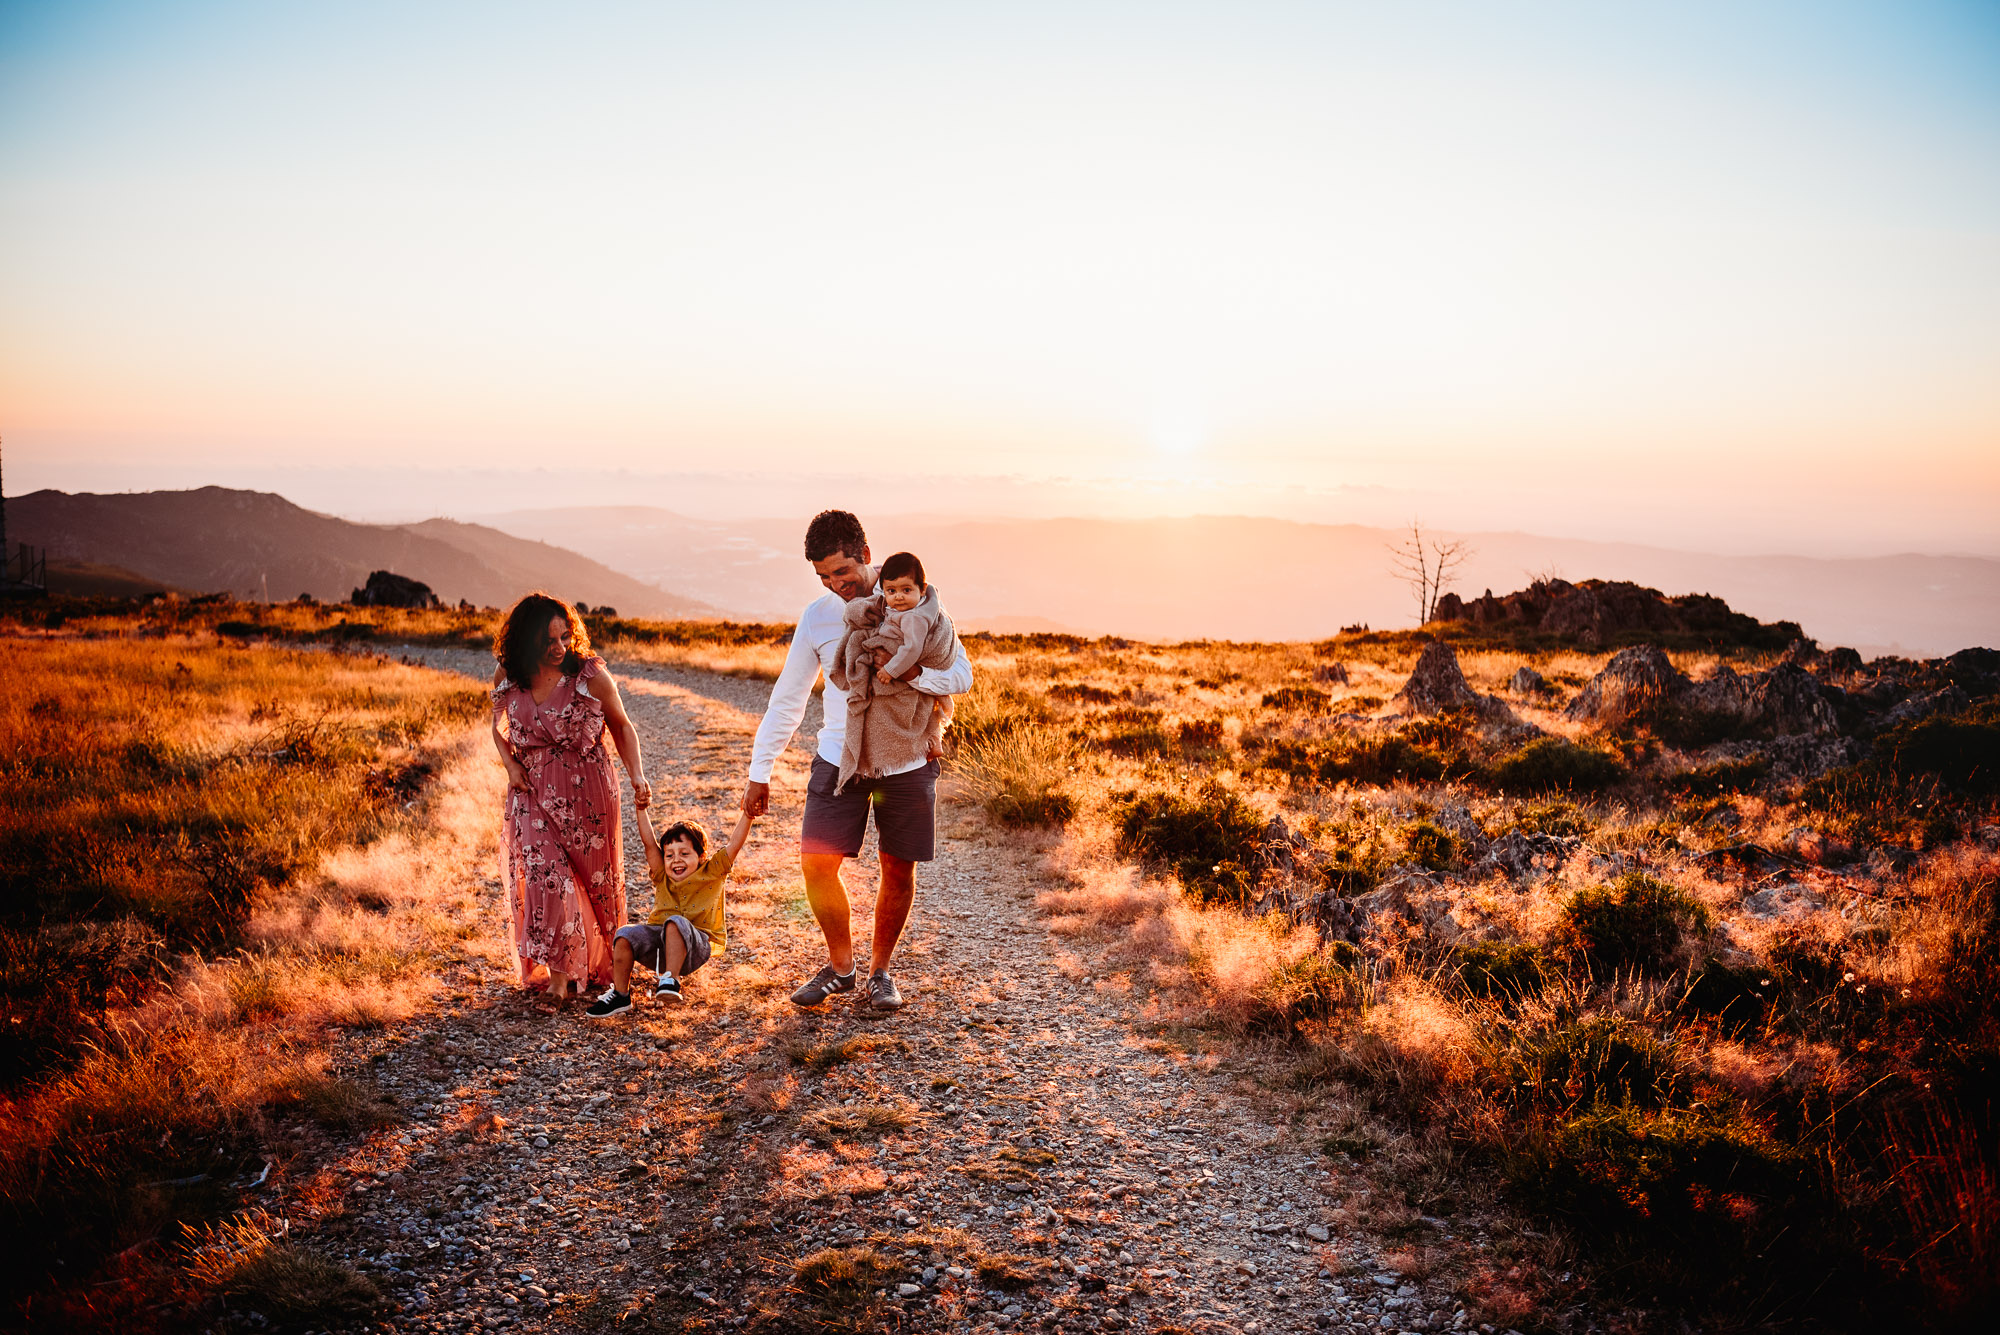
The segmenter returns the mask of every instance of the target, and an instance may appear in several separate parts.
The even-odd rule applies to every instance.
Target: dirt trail
[[[380,1085],[414,1118],[358,1147],[331,1175],[346,1204],[318,1228],[319,1240],[374,1275],[400,1303],[402,1329],[588,1330],[621,1319],[640,1328],[814,1328],[824,1319],[794,1281],[798,1260],[823,1248],[870,1244],[891,1264],[859,1296],[867,1327],[916,1330],[1181,1328],[1192,1331],[1449,1330],[1467,1324],[1454,1295],[1386,1270],[1377,1241],[1339,1223],[1336,1201],[1361,1183],[1311,1145],[1282,1135],[1212,1062],[1142,1034],[1125,996],[1063,977],[1035,909],[1036,855],[964,809],[944,808],[940,859],[921,871],[917,905],[895,970],[909,1007],[890,1020],[861,1019],[843,997],[801,1014],[787,997],[825,958],[797,876],[796,833],[811,729],[780,764],[771,816],[759,824],[730,884],[731,949],[688,982],[685,1006],[654,1005],[645,986],[636,1010],[606,1022],[540,1009],[497,971],[466,972],[449,1004],[387,1035],[356,1035],[338,1057],[345,1073]],[[613,664],[644,745],[659,809],[726,826],[768,686],[688,671]],[[865,954],[874,872],[867,862],[849,865],[858,952]],[[643,914],[651,899],[628,803],[631,908]],[[477,673],[478,656],[408,651],[413,659]],[[505,910],[491,881],[496,932]]]

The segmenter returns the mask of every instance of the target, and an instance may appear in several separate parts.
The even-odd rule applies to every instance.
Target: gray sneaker
[[[886,1015],[901,1009],[904,1002],[891,977],[886,971],[870,973],[856,1005],[859,1012],[866,1015]]]
[[[793,1004],[803,1007],[817,1006],[829,996],[837,993],[854,991],[856,986],[855,975],[851,972],[845,975],[837,974],[829,963],[797,990],[791,997]]]

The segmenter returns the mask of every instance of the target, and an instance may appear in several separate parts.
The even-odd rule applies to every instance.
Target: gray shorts
[[[618,930],[614,938],[626,940],[630,945],[636,961],[653,969],[656,974],[664,971],[665,930],[677,927],[685,947],[685,959],[679,975],[683,977],[699,969],[711,958],[711,947],[708,934],[681,915],[673,915],[661,926],[644,923],[630,924]]]
[[[935,809],[939,764],[935,759],[916,770],[875,779],[854,778],[842,793],[835,793],[840,768],[815,755],[801,827],[801,850],[808,854],[837,854],[848,858],[860,854],[871,810],[874,816],[881,851],[913,863],[933,860],[936,840]]]

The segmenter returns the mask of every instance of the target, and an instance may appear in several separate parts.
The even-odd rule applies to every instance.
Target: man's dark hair
[[[920,591],[927,585],[924,569],[919,558],[908,552],[898,552],[887,558],[882,564],[878,573],[878,583],[897,578],[912,578]]]
[[[568,621],[571,637],[570,647],[560,669],[565,675],[576,676],[591,652],[589,636],[581,616],[568,604],[541,590],[525,596],[511,609],[495,636],[492,650],[510,682],[524,690],[529,689],[542,655],[549,623],[559,614]]]
[[[703,826],[697,821],[684,820],[673,823],[660,833],[658,842],[663,849],[676,839],[685,838],[690,844],[698,858],[705,857],[707,834]]]
[[[862,561],[868,544],[861,522],[854,514],[841,510],[825,510],[816,515],[810,523],[805,535],[804,548],[806,559],[815,563],[840,552],[857,561]]]

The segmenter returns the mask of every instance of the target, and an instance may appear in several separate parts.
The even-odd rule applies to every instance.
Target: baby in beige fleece
[[[935,589],[927,584],[921,562],[911,553],[896,553],[881,565],[875,594],[846,604],[846,635],[829,678],[848,695],[848,720],[837,792],[855,774],[873,778],[918,763],[939,746],[954,709],[951,696],[930,696],[899,679],[913,667],[944,667],[955,661],[958,637]]]

